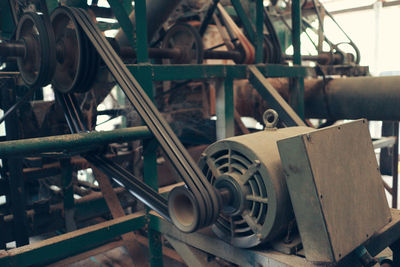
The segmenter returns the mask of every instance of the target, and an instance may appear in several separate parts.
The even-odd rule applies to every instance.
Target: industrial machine
[[[352,39],[335,45],[323,31],[323,14],[333,18],[318,1],[229,1],[162,1],[158,0],[106,1],[109,7],[101,7],[99,1],[10,0],[0,2],[1,28],[0,54],[3,64],[0,74],[2,118],[6,133],[0,143],[1,172],[0,187],[6,201],[0,206],[0,265],[21,266],[48,264],[99,246],[120,235],[135,264],[162,265],[163,247],[174,248],[187,265],[208,265],[199,255],[213,255],[229,263],[246,266],[371,266],[378,262],[375,256],[389,246],[393,251],[393,261],[386,259],[386,265],[399,264],[400,213],[388,208],[384,187],[397,199],[397,176],[393,173],[393,188],[382,182],[373,147],[397,146],[396,138],[383,139],[373,144],[369,135],[367,119],[399,121],[400,117],[396,104],[400,97],[397,88],[399,78],[349,77],[345,79],[330,79],[336,75],[367,76],[368,67],[359,66],[360,54]],[[317,35],[314,54],[301,56],[300,51],[300,34],[311,30]],[[97,131],[98,117],[106,115],[111,119],[122,116],[124,120],[110,131]],[[246,127],[240,116],[252,116],[264,125],[263,131]],[[29,238],[58,230],[66,233],[30,244]],[[107,97],[116,96],[121,105],[106,109],[99,108]],[[305,118],[327,119],[321,128],[313,127]],[[142,259],[140,244],[149,247],[149,259]],[[347,124],[332,125],[340,119],[360,119]],[[294,53],[290,56],[283,52],[292,44]],[[312,28],[312,20],[319,20],[319,29]],[[242,88],[234,80],[247,80]],[[146,228],[146,238],[139,232],[131,232]],[[16,248],[8,248],[11,241],[16,241]],[[329,44],[329,51],[323,50],[323,42]],[[46,100],[49,89],[55,97]],[[302,66],[302,59],[312,63]],[[85,179],[77,178],[79,170]]]

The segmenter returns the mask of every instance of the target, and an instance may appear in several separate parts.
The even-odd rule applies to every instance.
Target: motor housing
[[[199,166],[206,177],[215,188],[221,193],[223,205],[221,214],[212,228],[216,235],[235,246],[246,248],[255,246],[261,243],[273,240],[286,230],[288,225],[294,218],[285,178],[277,145],[277,141],[294,136],[314,131],[315,129],[307,127],[293,127],[277,129],[268,124],[266,130],[259,132],[230,138],[216,142],[207,148],[200,159]]]

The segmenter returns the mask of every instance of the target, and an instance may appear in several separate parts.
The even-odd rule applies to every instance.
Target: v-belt
[[[81,155],[91,163],[110,177],[116,182],[128,190],[133,195],[142,202],[157,212],[167,220],[171,222],[171,219],[168,212],[168,207],[167,200],[151,188],[129,172],[112,161],[102,156],[89,154]],[[82,121],[82,117],[74,96],[72,93],[66,94],[57,93],[56,94],[58,102],[59,102],[64,112],[67,123],[72,133],[78,133],[88,131]]]
[[[213,187],[206,179],[196,164],[185,149],[162,116],[158,111],[150,99],[105,38],[102,33],[92,21],[86,11],[76,8],[61,7],[72,13],[82,29],[89,38],[93,45],[124,92],[128,99],[133,105],[161,146],[175,167],[188,188],[199,208],[199,218],[198,229],[207,226],[215,222],[219,213],[220,206],[217,194]]]

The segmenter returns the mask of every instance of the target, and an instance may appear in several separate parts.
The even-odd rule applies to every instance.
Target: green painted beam
[[[65,135],[17,140],[11,141],[0,142],[0,158],[12,156],[25,156],[48,152],[66,152],[87,150],[96,146],[111,143],[120,143],[128,141],[151,138],[152,136],[147,127],[142,126],[140,127],[136,127],[113,130],[114,131],[94,132],[84,133]]]
[[[0,266],[21,266],[42,265],[83,251],[91,245],[103,242],[119,235],[144,227],[145,223],[145,217],[143,212],[133,214],[129,215],[91,226],[51,238],[29,245],[2,252],[0,255]]]
[[[1,29],[1,33],[3,38],[10,38],[16,26],[14,22],[14,18],[12,14],[13,14],[11,9],[9,1],[0,1],[0,6],[1,14],[0,21]]]
[[[126,10],[122,2],[117,0],[108,0],[108,2],[114,13],[114,14],[118,21],[128,40],[130,45],[131,45],[134,49],[136,45],[134,36],[134,29]]]
[[[264,32],[263,34],[264,26],[264,9],[263,0],[256,0],[256,40],[255,38],[256,53],[255,57],[256,63],[262,63],[264,59],[263,53],[264,47],[263,48],[264,38]]]
[[[56,0],[46,0],[47,7],[50,14],[51,14],[51,13],[54,9],[58,7],[58,1]]]
[[[251,22],[249,19],[249,17],[246,13],[240,1],[241,0],[231,0],[231,2],[236,12],[236,13],[240,19],[246,32],[248,35],[251,42],[255,43],[256,41],[256,35],[253,24]]]
[[[223,78],[227,77],[229,71],[229,76],[233,79],[247,79],[249,76],[248,65],[128,65],[128,69],[132,72],[135,77],[139,77],[144,69],[151,72],[152,81],[176,80],[203,79],[208,79]],[[255,65],[265,77],[307,77],[313,70],[313,68],[301,66],[274,65],[260,64]]]
[[[137,59],[138,63],[146,63],[149,61],[148,50],[148,45],[147,24],[147,20],[146,13],[147,15],[146,1],[144,0],[135,0],[135,18],[136,24],[137,48]]]
[[[293,56],[293,65],[302,65],[301,52],[301,40],[302,24],[302,20],[300,0],[292,0],[292,40],[294,53]],[[293,79],[293,85],[290,89],[290,100],[289,102],[294,109],[301,118],[304,118],[304,79],[298,77],[295,79]]]

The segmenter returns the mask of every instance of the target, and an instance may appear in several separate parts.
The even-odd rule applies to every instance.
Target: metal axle
[[[22,42],[15,42],[11,43],[7,42],[1,42],[0,45],[0,56],[9,57],[25,57],[26,55],[26,47],[24,43]]]
[[[173,59],[182,57],[185,51],[179,48],[149,48],[148,50],[150,58],[169,58]],[[241,53],[237,51],[212,51],[204,50],[204,59],[230,59],[235,61],[239,61],[242,57]],[[132,47],[126,46],[128,47],[123,47],[119,48],[119,55],[123,58],[136,58],[136,51]]]
[[[344,60],[343,55],[339,54],[326,53],[322,53],[318,55],[303,55],[301,56],[302,60],[309,61],[313,61],[318,63],[319,64],[324,65],[335,64],[333,65],[342,64]],[[293,60],[293,55],[284,55],[284,58],[287,60]]]

